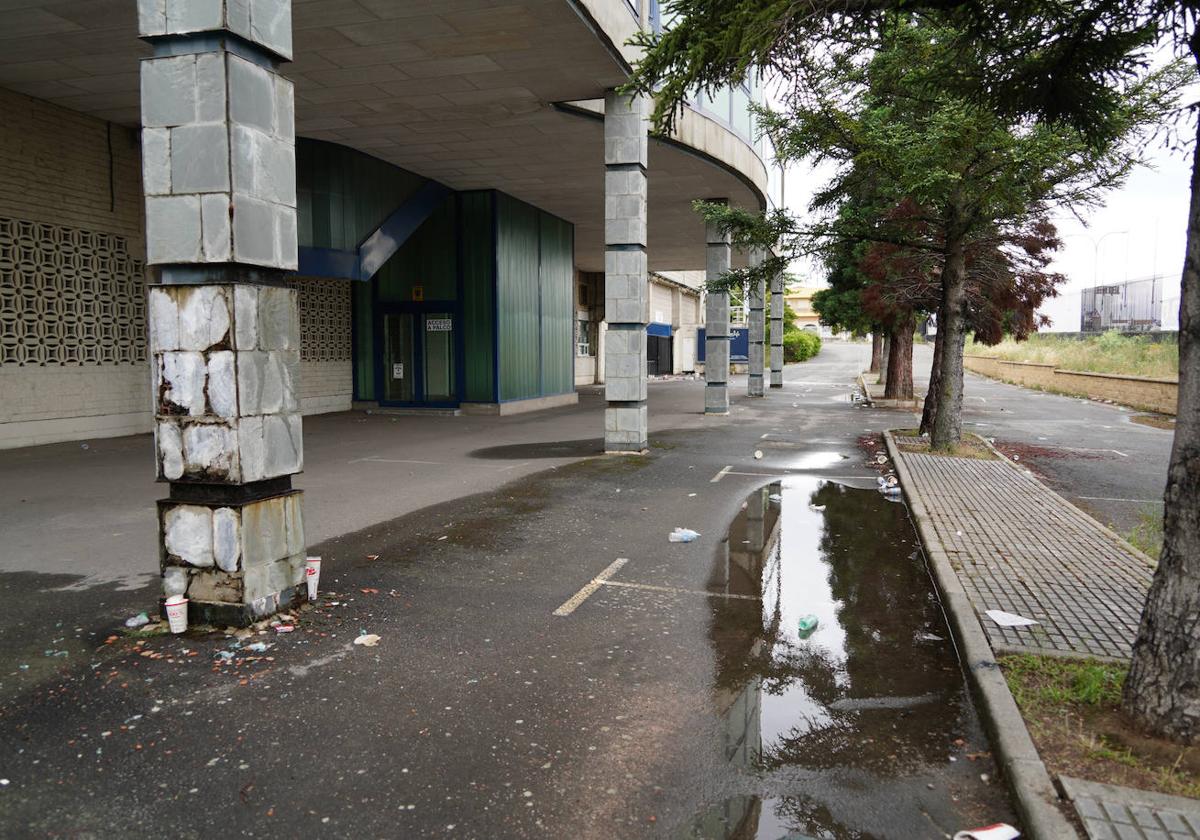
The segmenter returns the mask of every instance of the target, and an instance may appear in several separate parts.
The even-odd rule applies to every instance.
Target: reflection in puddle
[[[980,780],[980,773],[995,774],[990,759],[968,760],[987,750],[905,507],[888,503],[878,493],[798,475],[754,492],[744,505],[714,563],[707,588],[716,593],[761,596],[761,600],[713,598],[709,640],[717,660],[713,699],[720,722],[721,751],[730,771],[728,796],[705,810],[676,836],[692,838],[938,838],[970,826],[1013,819],[1004,791]],[[812,616],[818,620],[815,630],[800,629]]]
[[[805,470],[815,470],[826,469],[837,465],[848,459],[847,455],[834,451],[817,451],[806,453],[786,462],[785,466],[790,469]]]

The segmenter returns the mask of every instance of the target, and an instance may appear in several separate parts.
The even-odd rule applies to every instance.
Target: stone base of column
[[[729,415],[729,407],[728,388],[726,383],[707,383],[705,390],[705,399],[704,414],[709,415]]]
[[[748,396],[761,398],[765,396],[762,376],[750,375],[748,382]]]
[[[645,402],[626,404],[610,404],[605,410],[605,453],[625,455],[636,454],[646,454],[648,450],[648,411]]]
[[[172,497],[158,502],[163,597],[182,594],[189,599],[189,623],[244,626],[287,607],[306,596],[305,573],[305,547],[300,490],[289,490],[281,494],[252,501],[227,503],[182,501]]]

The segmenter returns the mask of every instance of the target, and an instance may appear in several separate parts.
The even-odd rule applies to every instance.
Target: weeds
[[[1115,330],[1100,335],[1083,339],[1060,337],[1049,334],[1031,336],[1028,340],[1019,343],[1009,339],[990,347],[968,341],[966,353],[1014,361],[1050,364],[1062,369],[1158,378],[1177,378],[1179,366],[1178,345],[1173,342],[1155,342],[1144,336],[1123,335]]]
[[[1163,528],[1162,512],[1160,508],[1148,506],[1138,512],[1138,524],[1123,535],[1126,541],[1155,561],[1160,557],[1164,537]]]

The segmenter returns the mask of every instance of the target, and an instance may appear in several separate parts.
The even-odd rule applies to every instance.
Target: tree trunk
[[[884,334],[882,338],[881,343],[881,353],[878,383],[886,385],[886,374],[889,366],[890,346],[890,340],[889,335]]]
[[[961,439],[961,414],[963,398],[963,363],[967,318],[967,305],[964,246],[963,237],[947,235],[946,255],[941,278],[943,319],[939,326],[939,335],[943,341],[943,350],[939,370],[940,374],[930,432],[932,450],[951,450]]]
[[[1194,153],[1189,221],[1181,290],[1179,344],[1179,393],[1176,424],[1164,498],[1164,544],[1144,609],[1124,691],[1124,707],[1137,724],[1151,732],[1189,745],[1200,739],[1200,143]]]
[[[878,330],[874,330],[871,335],[872,339],[872,346],[870,366],[868,372],[879,374],[881,369],[882,345],[882,338],[881,334]]]
[[[937,397],[941,380],[941,363],[944,351],[944,333],[941,327],[943,319],[942,307],[939,305],[937,317],[938,328],[935,338],[933,355],[927,391],[923,408],[919,431],[922,434],[930,432],[937,405]]]
[[[889,338],[890,349],[887,372],[887,381],[884,395],[884,399],[912,400],[913,395],[912,357],[913,353],[913,341],[915,326],[915,316],[911,315],[902,319],[899,324],[890,331]]]

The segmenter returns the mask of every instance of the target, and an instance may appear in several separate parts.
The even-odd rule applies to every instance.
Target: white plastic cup
[[[317,597],[321,563],[321,557],[309,557],[306,561],[306,569],[305,573],[307,586],[308,600],[315,601]]]
[[[165,605],[170,631],[174,634],[179,634],[187,631],[188,621],[187,611],[188,599],[180,595],[174,595],[166,599]]]

